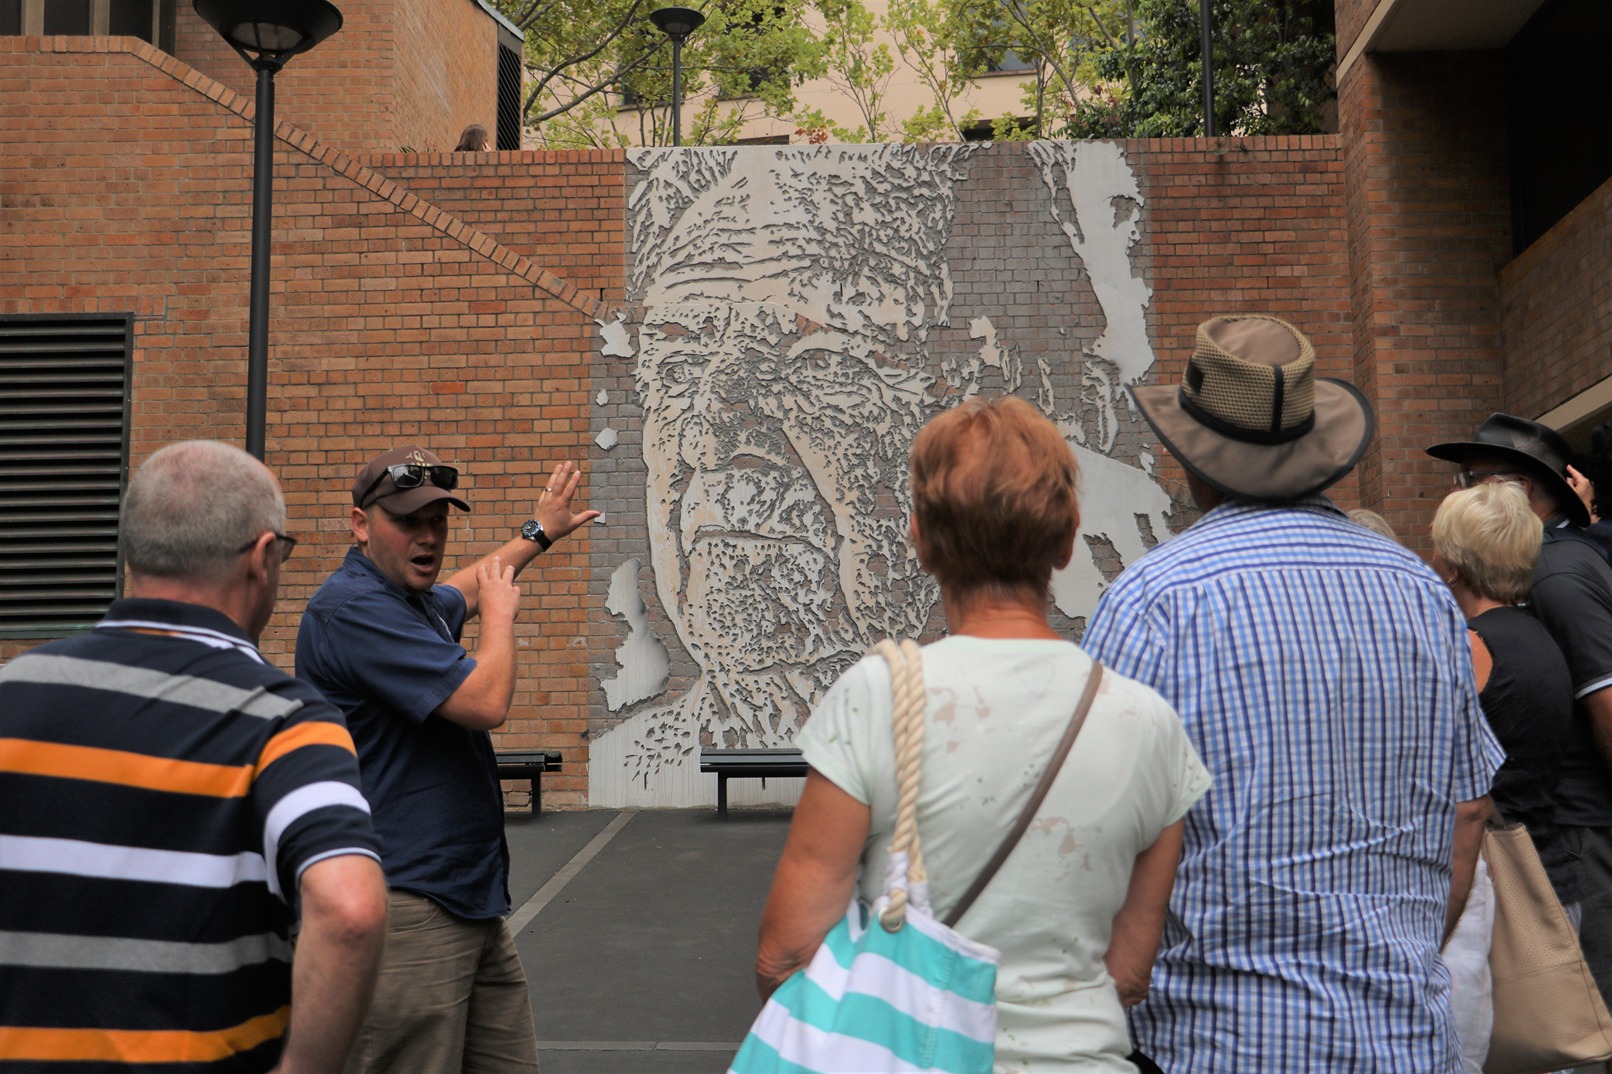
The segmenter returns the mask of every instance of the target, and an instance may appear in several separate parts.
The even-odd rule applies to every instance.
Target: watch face
[[[540,523],[536,520],[529,520],[523,524],[520,531],[523,537],[530,540],[534,540],[543,535],[543,531]]]

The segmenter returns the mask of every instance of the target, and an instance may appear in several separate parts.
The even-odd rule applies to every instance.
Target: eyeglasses
[[[1454,474],[1454,484],[1461,489],[1469,489],[1496,479],[1512,481],[1520,481],[1526,479],[1528,475],[1524,472],[1504,470],[1471,470],[1463,469]]]
[[[297,538],[275,532],[273,536],[282,546],[283,550],[281,556],[282,563],[289,559],[297,544]],[[237,555],[246,553],[256,546],[261,537],[251,540],[237,550]]]
[[[389,467],[378,476],[359,498],[361,506],[384,479],[390,476],[396,489],[401,490],[419,487],[427,482],[444,490],[451,491],[457,487],[459,472],[455,467],[441,464],[429,465],[414,463],[401,463]]]

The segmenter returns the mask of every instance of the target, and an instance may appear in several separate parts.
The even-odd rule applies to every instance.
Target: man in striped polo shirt
[[[1410,551],[1353,523],[1321,494],[1351,470],[1372,436],[1371,411],[1354,387],[1314,376],[1314,349],[1299,331],[1274,317],[1220,317],[1202,324],[1181,385],[1133,388],[1138,408],[1182,467],[1202,518],[1128,567],[1104,594],[1082,640],[1091,656],[1156,689],[1176,707],[1215,784],[1187,816],[1185,844],[1147,999],[1130,1012],[1134,1043],[1167,1071],[1218,1074],[1460,1073],[1463,1064],[1450,1007],[1450,977],[1438,953],[1470,890],[1493,776],[1503,757],[1480,711],[1463,619],[1442,581]]]
[[[246,453],[218,442],[172,444],[153,455],[131,480],[123,507],[120,537],[128,568],[127,592],[91,632],[38,647],[0,668],[0,1068],[61,1072],[115,1069],[340,1072],[370,997],[385,930],[385,888],[352,742],[338,713],[310,687],[265,664],[254,645],[274,609],[281,564],[292,548],[283,496],[271,472]],[[302,924],[293,962],[290,933],[298,903]]]

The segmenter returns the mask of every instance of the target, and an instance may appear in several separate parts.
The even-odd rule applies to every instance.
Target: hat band
[[[1209,413],[1188,396],[1183,388],[1178,393],[1180,408],[1195,420],[1216,433],[1241,442],[1260,445],[1274,445],[1286,443],[1296,440],[1311,432],[1315,424],[1315,416],[1313,410],[1303,421],[1289,429],[1251,430],[1228,422]]]

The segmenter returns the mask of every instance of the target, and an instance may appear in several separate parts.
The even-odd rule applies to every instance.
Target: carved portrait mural
[[[613,722],[590,745],[590,798],[596,806],[697,804],[712,799],[714,783],[697,773],[699,746],[787,746],[816,698],[879,638],[936,631],[938,592],[908,547],[907,451],[916,432],[934,414],[979,391],[1023,394],[1053,416],[1080,456],[1088,551],[1056,583],[1056,602],[1075,627],[1115,569],[1164,535],[1170,501],[1152,480],[1124,389],[1152,366],[1145,319],[1151,292],[1132,264],[1142,222],[1143,198],[1117,147],[1098,143],[1033,143],[1027,146],[841,146],[639,151],[630,155],[628,310],[600,329],[603,361],[629,364],[642,455],[644,551],[611,567],[608,607],[624,630],[615,668],[599,679]],[[1015,263],[1019,235],[1066,276],[1074,298],[1051,289],[1039,300],[1000,285]],[[605,451],[631,450],[611,427],[598,442]],[[1002,189],[1016,190],[1016,204],[995,204]]]

